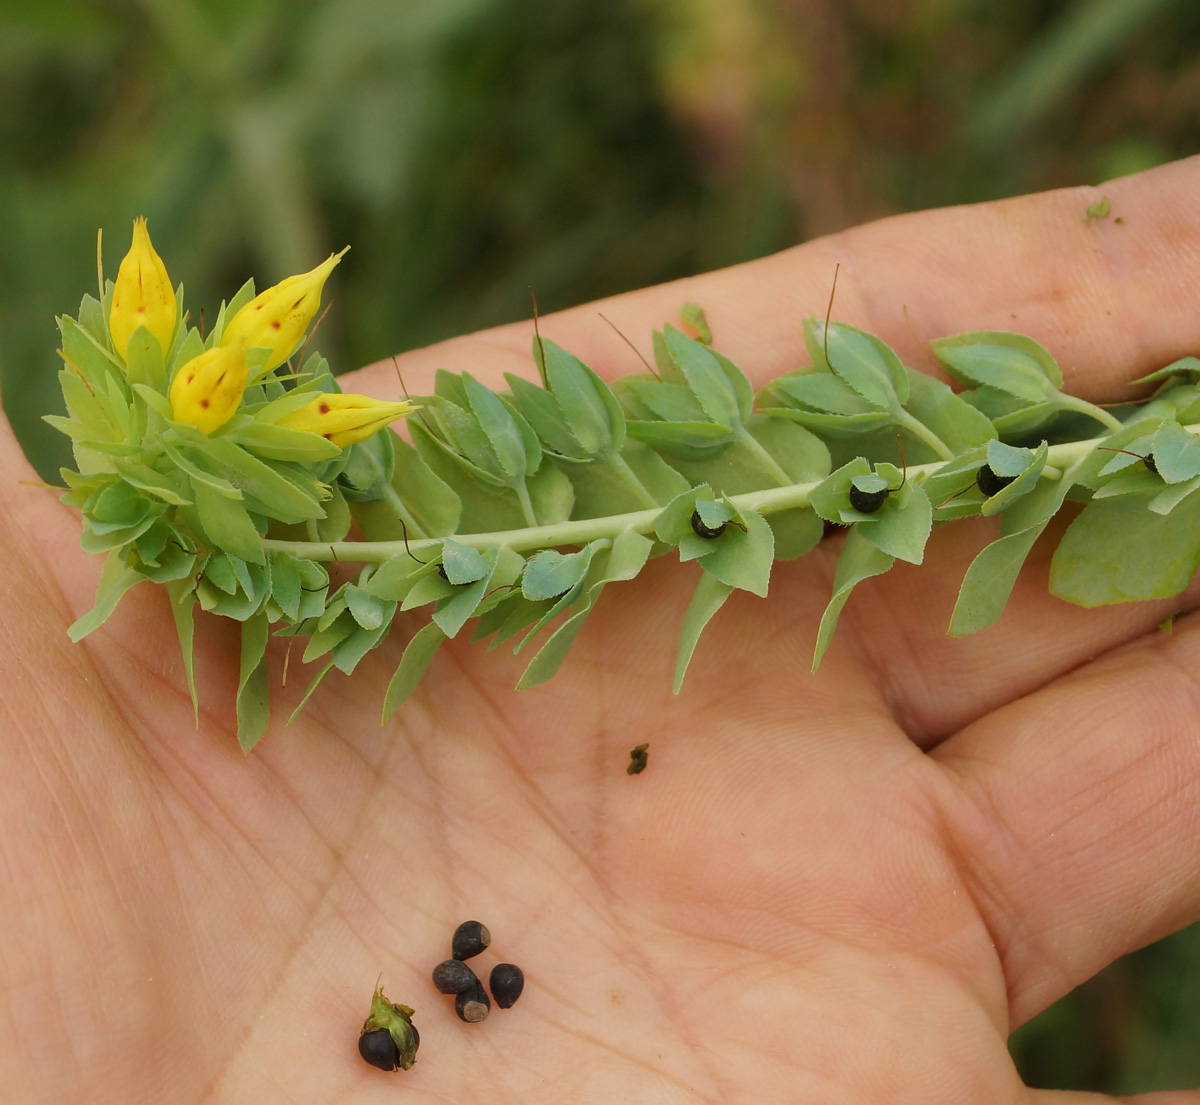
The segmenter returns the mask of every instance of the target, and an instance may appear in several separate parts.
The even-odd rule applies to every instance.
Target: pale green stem
[[[902,408],[894,412],[897,423],[899,427],[908,431],[931,448],[944,462],[953,459],[954,454],[938,435]]]
[[[395,510],[404,527],[407,534],[410,538],[421,538],[425,536],[424,530],[420,526],[390,483],[384,483],[382,499]]]
[[[1061,393],[1057,393],[1055,405],[1064,410],[1072,410],[1086,415],[1096,420],[1114,432],[1123,428],[1123,424],[1117,419],[1104,409],[1077,397]]]
[[[523,479],[514,485],[514,489],[518,497],[523,514],[529,527],[536,527],[537,523],[536,517],[529,494],[526,482]]]
[[[563,546],[581,546],[597,539],[613,539],[629,529],[649,535],[663,508],[657,506],[652,509],[602,517],[496,532],[452,535],[457,543],[479,549],[507,547],[516,551]],[[406,551],[404,542],[295,542],[266,539],[262,542],[265,550],[287,552],[296,557],[324,561],[338,560],[353,562],[382,562]],[[750,509],[764,515],[808,506],[811,493],[823,481],[818,480],[728,496],[729,501],[737,510]],[[1061,478],[1061,473],[1076,464],[1106,439],[1106,436],[1051,446],[1048,452],[1046,478]],[[919,480],[941,468],[943,461],[908,467],[908,479]],[[408,549],[413,552],[440,547],[440,537],[408,542]],[[1200,426],[1188,427],[1192,432],[1200,432]]]
[[[737,433],[738,438],[750,451],[763,469],[781,486],[791,485],[792,481],[791,477],[785,472],[771,454],[743,427],[739,425]]]
[[[617,452],[612,452],[608,458],[639,499],[649,507],[657,507],[656,501],[623,457]]]

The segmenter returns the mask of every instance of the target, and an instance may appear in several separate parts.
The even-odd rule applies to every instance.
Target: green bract
[[[818,627],[814,667],[829,646],[839,613],[858,582],[887,571],[897,559],[920,565],[932,526],[962,517],[996,515],[998,532],[967,570],[948,630],[957,636],[983,628],[999,618],[1029,549],[1069,499],[1078,511],[1052,559],[1051,591],[1081,605],[1166,597],[1184,589],[1200,562],[1200,439],[1188,423],[1200,419],[1200,361],[1187,357],[1148,377],[1159,389],[1148,403],[1111,412],[1061,393],[1061,372],[1046,349],[1022,335],[984,331],[938,339],[932,348],[962,392],[908,368],[881,339],[850,326],[809,319],[803,329],[812,366],[786,374],[755,394],[744,374],[715,348],[702,310],[686,304],[681,319],[700,340],[670,325],[653,336],[657,372],[625,377],[611,387],[572,354],[538,337],[532,349],[541,384],[509,376],[509,391],[495,392],[467,373],[440,372],[410,423],[412,445],[387,430],[345,449],[279,423],[321,393],[339,390],[324,361],[313,353],[294,372],[251,363],[250,384],[238,413],[211,436],[173,420],[165,392],[177,367],[219,341],[225,318],[254,295],[249,284],[222,310],[207,341],[181,316],[170,351],[135,332],[123,362],[108,339],[105,303],[85,297],[77,319],[61,318],[65,415],[47,419],[72,439],[77,469],[64,471],[65,501],[83,513],[83,548],[107,556],[94,609],[70,627],[75,640],[101,626],[127,590],[144,579],[167,587],[194,699],[192,651],[194,607],[241,622],[238,737],[248,750],[267,729],[270,695],[264,658],[270,636],[304,637],[303,660],[323,660],[303,699],[335,668],[349,675],[369,652],[398,634],[404,645],[382,705],[385,721],[411,696],[442,642],[463,635],[530,655],[520,688],[552,677],[605,587],[635,578],[651,557],[670,553],[698,567],[695,593],[683,620],[675,683],[679,689],[702,630],[736,589],[766,598],[774,564],[810,551],[830,524],[845,531],[830,603]],[[336,560],[359,571],[334,589],[324,564]],[[344,540],[356,521],[362,540]]]

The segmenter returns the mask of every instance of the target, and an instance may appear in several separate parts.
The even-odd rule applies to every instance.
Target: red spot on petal
[[[325,414],[329,413],[330,407],[327,402],[320,402],[318,409],[320,414]]]
[[[195,373],[188,375],[186,382],[190,384],[195,379]]]
[[[271,324],[272,329],[277,330],[281,329],[282,323],[278,320],[273,320]]]
[[[208,409],[210,405],[210,401],[206,398],[200,400],[200,406],[204,409]]]

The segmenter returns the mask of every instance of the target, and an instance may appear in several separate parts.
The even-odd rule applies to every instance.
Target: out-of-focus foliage
[[[374,0],[0,0],[0,367],[6,408],[34,461],[50,475],[64,458],[40,414],[57,410],[54,314],[76,309],[92,268],[96,227],[103,227],[108,274],[126,249],[133,216],[144,213],[172,272],[189,274],[188,301],[215,312],[220,292],[254,276],[260,286],[305,269],[348,242],[354,247],[328,285],[335,304],[317,343],[343,369],[470,329],[528,316],[531,284],[543,310],[751,257],[888,213],[1103,179],[1197,151],[1200,140],[1200,6],[1192,0]],[[1200,1012],[1194,999],[1200,937],[1191,930],[1118,964],[1022,1031],[1013,1047],[1030,1081],[1122,1092],[1196,1083]]]

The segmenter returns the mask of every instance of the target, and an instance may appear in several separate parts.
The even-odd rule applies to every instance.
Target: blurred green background
[[[193,306],[214,308],[252,274],[262,287],[350,242],[354,247],[329,284],[338,305],[323,325],[319,346],[343,370],[458,333],[528,316],[531,285],[543,311],[753,257],[887,213],[1101,180],[1200,150],[1200,4],[1190,0],[303,0],[0,0],[0,370],[5,406],[27,451],[48,477],[67,459],[66,445],[38,417],[57,408],[54,314],[72,310],[95,283],[95,231],[104,227],[106,272],[114,275],[135,214],[147,214],[156,245]],[[1117,963],[1018,1032],[1012,1050],[1033,1085],[1127,1093],[1200,1084],[1200,932],[1193,928]]]

